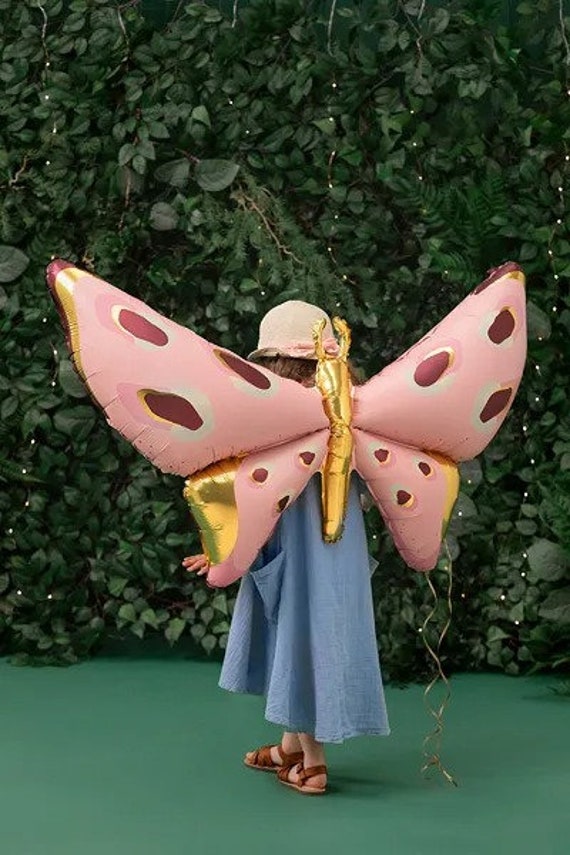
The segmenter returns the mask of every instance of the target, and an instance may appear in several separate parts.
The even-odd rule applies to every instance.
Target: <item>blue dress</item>
[[[333,743],[364,734],[388,735],[389,731],[376,639],[370,577],[370,563],[357,481],[352,479],[343,538],[335,544],[325,544],[321,535],[320,480],[316,475],[293,505],[284,512],[274,533],[241,583],[234,611],[220,682],[221,687],[230,691],[266,696],[265,718],[289,731],[310,733],[320,742]]]

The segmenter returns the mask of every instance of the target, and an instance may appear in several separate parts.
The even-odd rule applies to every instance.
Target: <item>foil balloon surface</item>
[[[46,277],[62,318],[75,367],[110,424],[161,470],[186,478],[184,494],[201,531],[203,546],[210,563],[208,584],[225,587],[245,573],[274,529],[281,514],[299,495],[313,475],[322,473],[323,537],[329,543],[341,538],[350,474],[355,469],[367,485],[401,555],[411,568],[426,572],[434,567],[459,489],[458,462],[477,456],[497,433],[510,408],[522,376],[526,354],[525,276],[515,263],[499,267],[418,343],[362,386],[352,387],[347,362],[351,334],[344,320],[333,321],[341,345],[336,356],[322,345],[322,328],[314,329],[318,357],[315,387],[310,389],[251,363],[163,317],[141,301],[65,261],[51,262]]]

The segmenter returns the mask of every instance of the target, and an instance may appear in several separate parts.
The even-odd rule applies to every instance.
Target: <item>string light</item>
[[[18,589],[16,592],[18,596],[22,596],[22,592],[21,589]]]
[[[11,528],[10,527],[7,531],[8,534],[11,535],[13,534],[13,529]]]
[[[506,595],[505,594],[501,594],[500,596],[500,600],[503,601],[507,600],[506,599]]]

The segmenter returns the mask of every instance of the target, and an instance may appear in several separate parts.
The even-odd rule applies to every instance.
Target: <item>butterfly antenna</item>
[[[351,342],[351,331],[346,321],[338,317],[333,318],[333,326],[340,339],[340,347],[339,358],[345,360],[347,359],[350,350]]]
[[[326,320],[323,318],[313,326],[313,339],[315,346],[315,352],[318,360],[322,360],[326,358],[326,353],[323,342],[323,334],[326,324]]]

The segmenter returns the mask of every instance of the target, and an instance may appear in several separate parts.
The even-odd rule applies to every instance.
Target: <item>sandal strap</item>
[[[272,767],[274,764],[271,755],[271,745],[265,745],[257,749],[254,753],[252,760],[255,765],[264,768]]]
[[[307,780],[313,777],[320,775],[327,775],[327,765],[320,765],[307,768],[302,767],[299,774],[299,782],[301,785],[305,784]]]
[[[290,772],[294,769],[299,768],[299,773],[303,768],[301,762],[297,762],[282,766],[277,769],[277,773],[278,779],[286,783],[289,783],[289,776]]]
[[[303,751],[288,753],[287,754],[279,744],[277,748],[283,766],[288,765],[290,766],[295,765],[303,759]]]

